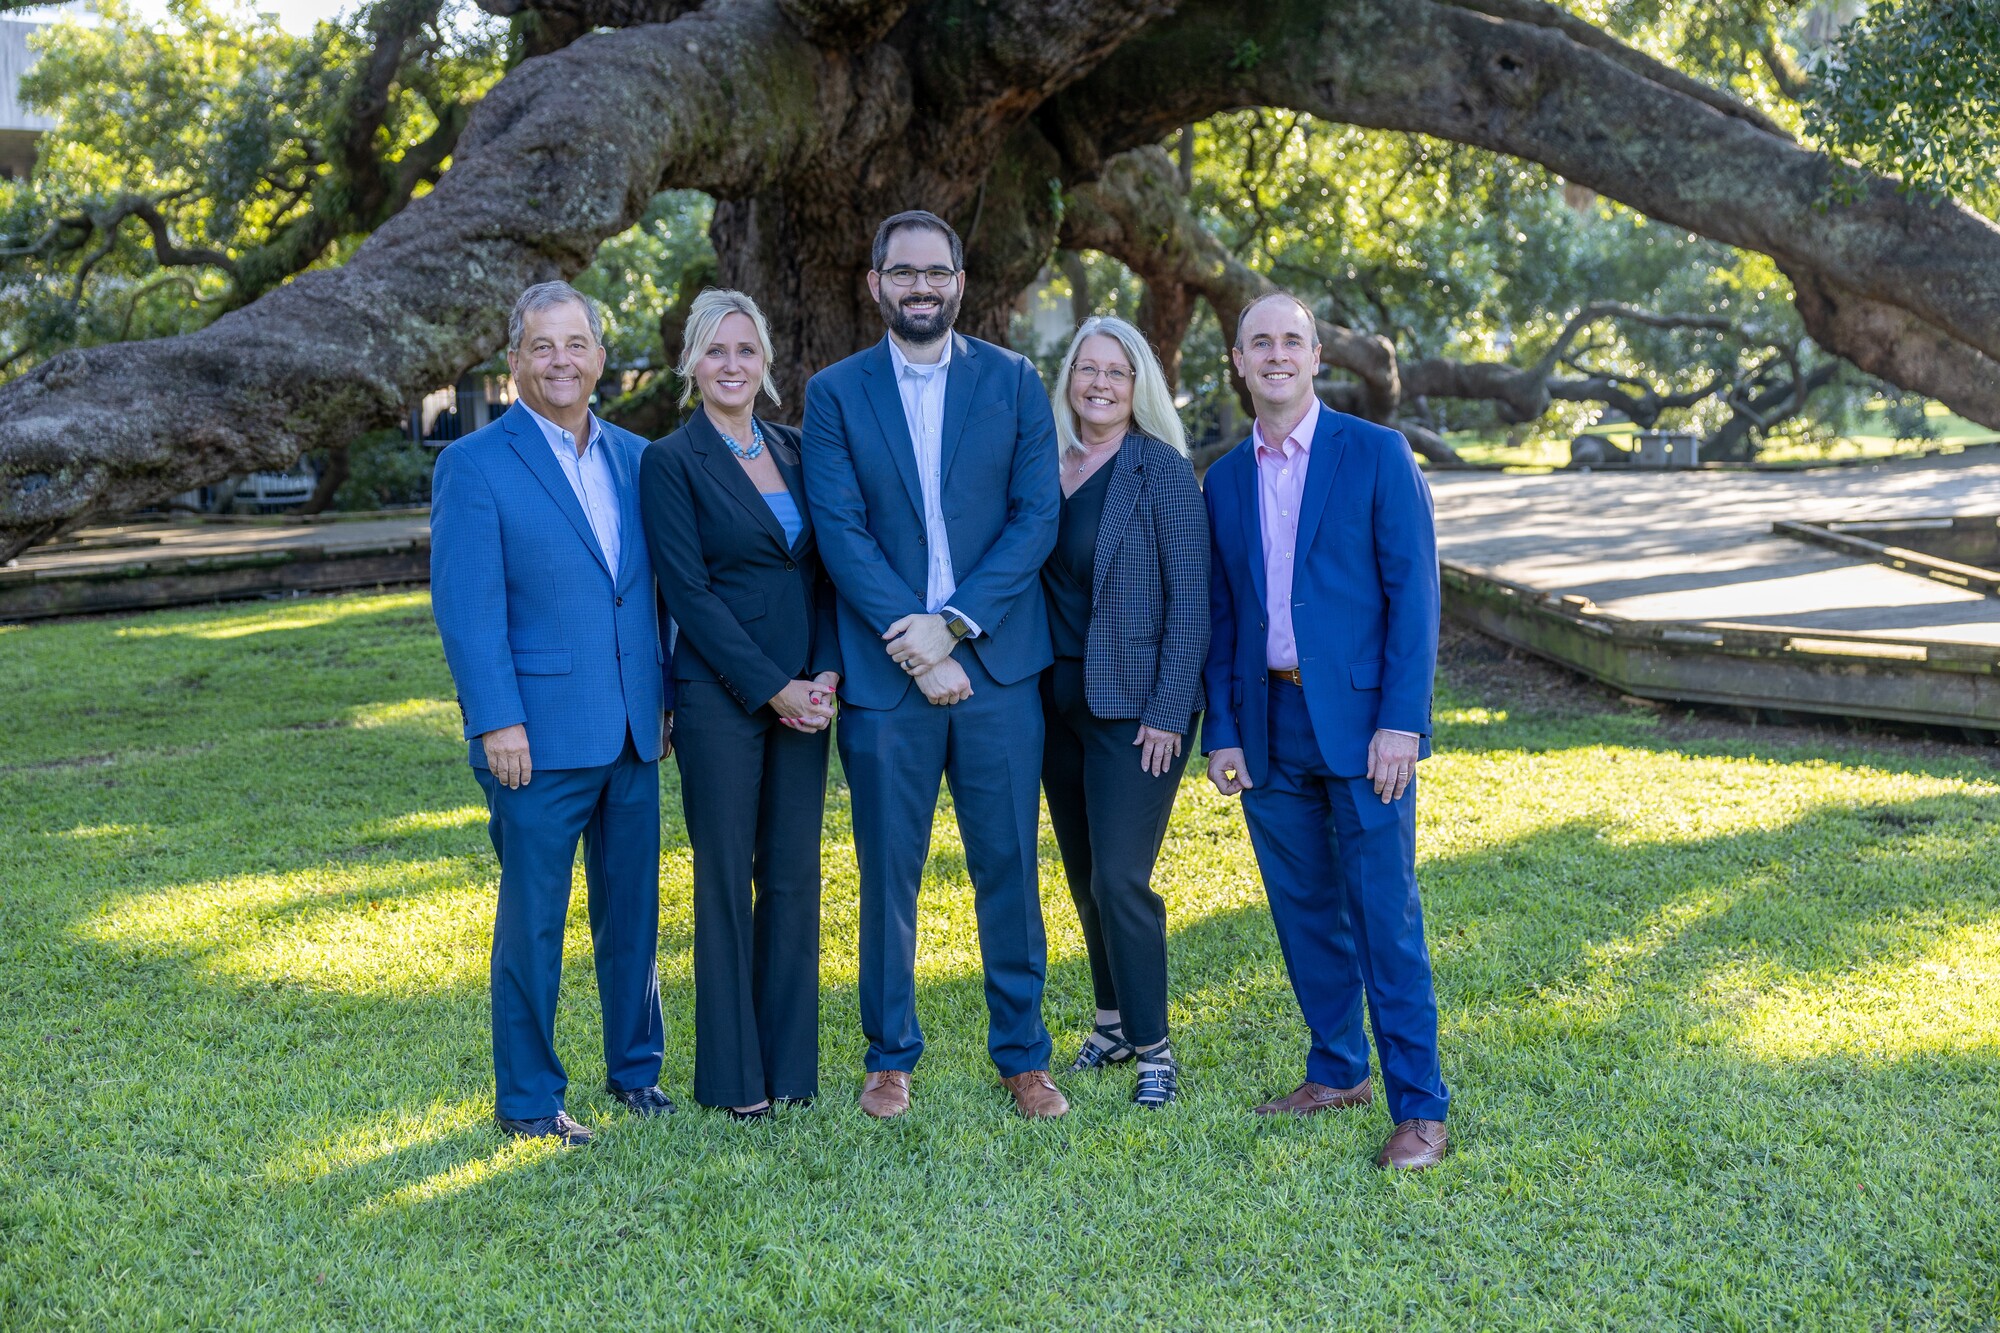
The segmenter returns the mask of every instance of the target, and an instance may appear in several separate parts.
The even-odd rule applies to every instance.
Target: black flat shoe
[[[1125,1038],[1121,1024],[1097,1025],[1091,1037],[1087,1038],[1069,1068],[1069,1072],[1078,1073],[1128,1061],[1136,1055],[1135,1049]]]
[[[732,1107],[721,1107],[732,1121],[741,1122],[752,1122],[770,1119],[773,1115],[773,1108],[769,1105],[752,1110],[742,1110]]]
[[[592,1132],[563,1112],[559,1112],[552,1116],[527,1120],[517,1120],[496,1116],[497,1125],[504,1134],[514,1137],[558,1139],[564,1147],[587,1147],[593,1140]]]
[[[605,1091],[635,1115],[648,1116],[671,1114],[677,1110],[675,1103],[656,1086],[627,1090],[607,1081],[605,1085]]]
[[[772,1105],[776,1108],[793,1111],[802,1111],[812,1108],[814,1098],[808,1097],[777,1097],[772,1099]]]

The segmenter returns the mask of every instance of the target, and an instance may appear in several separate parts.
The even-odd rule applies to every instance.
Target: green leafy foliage
[[[390,429],[367,433],[356,439],[348,448],[349,477],[336,493],[331,508],[344,511],[363,511],[429,503],[431,492],[431,480],[436,461],[436,451],[411,441],[406,430]]]
[[[1865,167],[1899,178],[1907,189],[1961,201],[1992,216],[2000,216],[2000,0],[1878,0],[1838,34],[1807,104],[1809,126],[1828,149]],[[1852,194],[1857,178],[1849,174],[1843,193]]]
[[[645,371],[663,368],[659,321],[663,314],[684,298],[680,284],[689,270],[713,265],[713,249],[707,233],[714,205],[705,193],[684,191],[665,191],[655,197],[636,225],[601,245],[591,264],[572,281],[576,287],[599,302],[604,314],[608,362],[613,368]]]
[[[352,219],[338,218],[342,207],[358,207],[359,188],[329,194],[320,187],[339,178],[340,137],[354,128],[345,99],[376,39],[370,21],[428,26],[429,37],[400,68],[365,152],[391,173],[439,128],[439,118],[477,98],[500,73],[502,27],[461,0],[440,8],[410,0],[389,0],[301,37],[288,34],[265,16],[203,0],[170,0],[165,21],[152,21],[121,0],[103,0],[100,23],[57,22],[38,35],[39,60],[22,82],[23,99],[60,123],[42,139],[32,179],[0,186],[0,326],[11,330],[17,369],[67,347],[187,331],[303,265],[340,263],[380,220],[381,207]],[[334,224],[324,238],[298,230],[314,208],[332,211]],[[294,259],[282,246],[303,234],[308,252]]]

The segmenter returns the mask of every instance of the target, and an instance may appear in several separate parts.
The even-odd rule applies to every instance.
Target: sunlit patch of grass
[[[282,873],[253,873],[205,883],[180,884],[128,898],[78,925],[80,936],[147,956],[199,958],[203,969],[221,976],[352,992],[409,995],[470,983],[485,975],[493,889],[488,868],[455,856],[431,861],[366,862],[353,866],[323,866]]]
[[[224,642],[259,635],[327,627],[350,619],[399,610],[428,610],[428,595],[418,591],[382,595],[301,599],[276,610],[266,606],[195,612],[181,612],[140,619],[120,625],[111,632],[116,639],[137,641],[180,636],[202,640]]]
[[[1725,965],[1696,992],[1697,1001],[1719,1002],[1729,1013],[1718,1019],[1715,1032],[1762,1059],[1792,1061],[1838,1055],[1901,1058],[1923,1054],[1977,1054],[2000,1060],[2000,917],[1986,923],[1912,932],[1925,939],[1914,959],[1876,962],[1824,976],[1739,962]]]
[[[357,708],[351,711],[352,725],[365,729],[389,726],[414,726],[432,732],[455,737],[459,724],[459,715],[455,705],[445,700],[418,698]]]

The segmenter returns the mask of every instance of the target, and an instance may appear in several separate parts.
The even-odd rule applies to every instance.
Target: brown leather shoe
[[[873,1118],[888,1119],[901,1115],[909,1109],[911,1076],[908,1072],[897,1070],[870,1071],[866,1076],[859,1098],[860,1110]]]
[[[1397,1170],[1421,1170],[1440,1163],[1447,1153],[1447,1135],[1445,1122],[1422,1119],[1411,1119],[1397,1123],[1377,1158],[1377,1166]]]
[[[1289,1114],[1300,1118],[1324,1111],[1366,1106],[1373,1101],[1371,1084],[1367,1080],[1350,1088],[1334,1088],[1308,1080],[1302,1083],[1292,1093],[1254,1108],[1256,1114],[1269,1116]]]
[[[1034,1070],[1001,1080],[1015,1099],[1017,1109],[1022,1116],[1030,1118],[1053,1118],[1062,1116],[1068,1111],[1069,1105],[1061,1092],[1055,1087],[1046,1071]]]

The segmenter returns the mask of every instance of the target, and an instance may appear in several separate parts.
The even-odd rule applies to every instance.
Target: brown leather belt
[[[1269,675],[1272,679],[1286,682],[1296,686],[1302,686],[1302,678],[1299,668],[1292,668],[1280,670],[1274,669],[1269,671]]]

